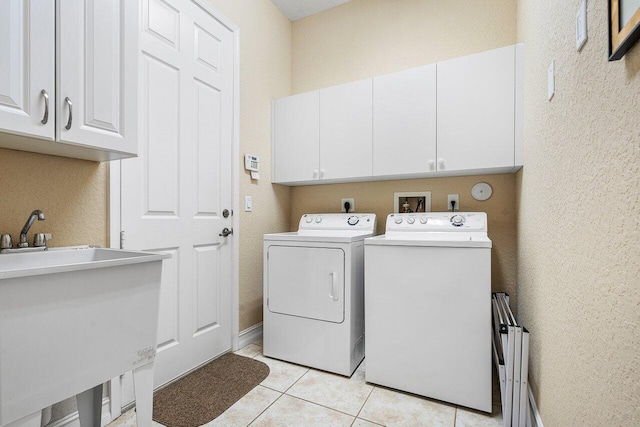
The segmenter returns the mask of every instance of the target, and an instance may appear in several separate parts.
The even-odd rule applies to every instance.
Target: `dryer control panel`
[[[369,213],[358,214],[354,213],[328,213],[326,214],[306,214],[302,215],[299,225],[299,230],[352,230],[360,232],[375,231],[376,223],[376,215]]]
[[[487,232],[487,218],[486,213],[482,212],[460,213],[462,212],[429,212],[427,213],[401,213],[391,214],[387,217],[386,228],[386,232],[400,232],[404,231],[413,232],[454,232],[458,231],[463,232]]]

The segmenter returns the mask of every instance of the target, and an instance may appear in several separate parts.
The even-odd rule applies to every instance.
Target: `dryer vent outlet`
[[[355,205],[354,198],[345,198],[341,199],[341,212],[345,213],[354,212],[355,210]],[[348,211],[347,209],[348,206]]]

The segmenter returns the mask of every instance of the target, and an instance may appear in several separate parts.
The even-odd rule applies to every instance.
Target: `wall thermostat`
[[[256,156],[251,155],[247,154],[246,156],[245,154],[245,169],[253,172],[257,172],[259,171],[258,166],[259,168],[259,158]]]

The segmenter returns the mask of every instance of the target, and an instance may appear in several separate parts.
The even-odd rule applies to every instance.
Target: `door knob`
[[[233,234],[233,229],[230,229],[225,227],[219,235],[219,236],[226,237]]]

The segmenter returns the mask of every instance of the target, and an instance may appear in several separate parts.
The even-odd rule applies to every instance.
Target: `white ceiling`
[[[350,0],[271,0],[282,12],[292,22],[297,20],[320,12],[348,2]]]

